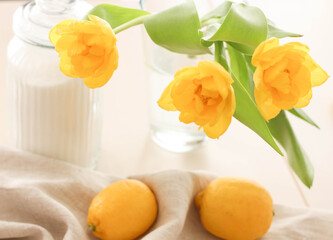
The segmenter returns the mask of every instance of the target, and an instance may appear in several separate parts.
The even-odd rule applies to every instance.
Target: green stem
[[[222,47],[223,47],[222,42],[218,41],[216,42],[215,43],[215,50],[214,55],[215,61],[220,63],[221,61]]]
[[[148,15],[144,15],[127,22],[113,29],[114,33],[116,34],[121,32],[129,28],[143,23],[143,21],[146,17],[150,15],[151,14],[146,14]]]
[[[214,57],[215,61],[219,63],[228,71],[229,71],[229,67],[227,62],[225,58],[224,59],[222,52],[223,54],[223,42],[219,41],[218,41],[213,44],[215,44],[215,48]]]
[[[91,231],[95,231],[96,229],[94,225],[92,224],[90,224],[89,227]]]

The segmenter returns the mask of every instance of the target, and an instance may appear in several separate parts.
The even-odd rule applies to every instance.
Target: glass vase
[[[145,60],[146,76],[148,80],[149,90],[149,94],[150,130],[152,139],[156,144],[165,149],[174,152],[187,152],[195,149],[201,145],[206,137],[204,133],[196,124],[185,124],[179,121],[179,112],[169,112],[162,109],[158,106],[157,102],[163,91],[172,80],[174,75],[180,68],[188,66],[193,66],[197,65],[199,61],[203,60],[212,59],[212,56],[205,55],[191,56],[175,53],[158,46],[152,42],[147,33],[143,30],[143,36]],[[179,0],[141,0],[140,2],[141,8],[150,12],[158,12],[171,7],[182,2]],[[200,10],[204,11],[210,8],[206,3],[198,1],[195,3],[200,6]]]

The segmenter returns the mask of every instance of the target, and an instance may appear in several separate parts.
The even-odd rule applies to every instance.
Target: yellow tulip
[[[289,43],[279,46],[279,40],[276,38],[272,38],[261,43],[256,49],[252,58],[252,63],[256,68],[253,78],[255,83],[255,100],[262,115],[267,121],[278,115],[281,110],[288,110],[294,107],[301,108],[308,105],[312,96],[312,87],[318,86],[324,83],[328,78],[327,73],[312,59],[308,53],[309,49],[306,45],[296,42]]]
[[[226,131],[230,124],[236,106],[233,88],[231,85],[234,82],[228,72],[218,63],[214,61],[202,61],[196,66],[185,67],[177,71],[172,82],[167,86],[158,102],[159,106],[164,109],[170,111],[180,111],[179,121],[186,123],[191,123],[193,122],[201,127],[209,138],[218,138]]]
[[[78,78],[84,78],[84,84],[90,88],[96,88],[101,87],[107,83],[118,66],[118,59],[119,57],[116,45],[116,38],[109,24],[101,18],[91,15],[88,16],[90,21],[82,20],[66,20],[58,24],[52,28],[49,34],[49,38],[51,42],[55,47],[56,51],[59,53],[60,61],[59,65],[62,72],[69,77]]]

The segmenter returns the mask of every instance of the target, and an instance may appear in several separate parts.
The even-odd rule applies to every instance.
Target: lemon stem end
[[[95,231],[96,229],[94,225],[92,224],[90,224],[89,227],[91,231]]]

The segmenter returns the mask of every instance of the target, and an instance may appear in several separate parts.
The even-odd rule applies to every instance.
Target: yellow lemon
[[[228,240],[253,240],[262,237],[268,230],[271,224],[273,216],[273,203],[270,194],[260,185],[252,181],[244,179],[234,178],[226,177],[228,178],[219,178],[214,180],[207,186],[205,190],[197,195],[195,201],[196,205],[199,209],[202,224],[209,232],[218,237]]]
[[[104,240],[130,240],[135,239],[147,231],[154,222],[157,215],[157,203],[154,195],[150,188],[142,182],[137,180],[122,180],[112,184],[100,192],[92,201],[89,210],[87,221],[89,227],[95,236]]]

